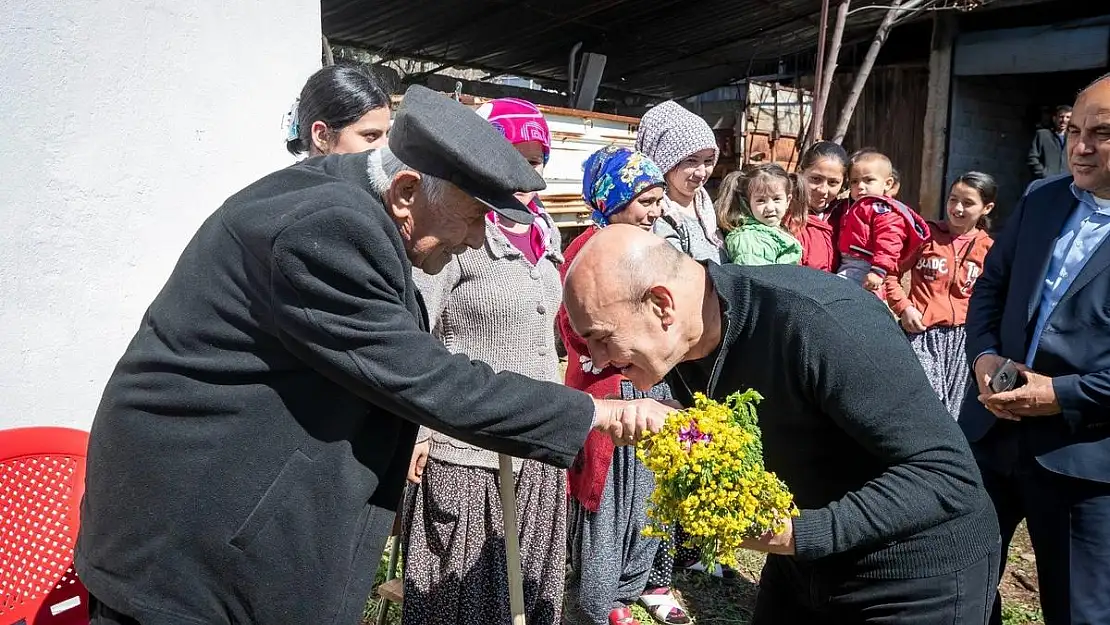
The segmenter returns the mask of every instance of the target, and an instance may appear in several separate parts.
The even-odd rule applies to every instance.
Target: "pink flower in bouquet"
[[[688,452],[694,443],[707,443],[712,440],[711,436],[700,431],[696,420],[691,420],[688,425],[680,429],[679,436],[679,441],[685,443]]]

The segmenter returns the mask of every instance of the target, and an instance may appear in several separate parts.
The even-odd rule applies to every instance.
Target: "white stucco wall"
[[[284,149],[280,125],[283,114],[320,60],[320,0],[152,0],[144,2],[6,0],[0,4],[0,428],[33,425],[89,427],[104,384],[151,298],[156,294],[197,225],[231,193],[264,174],[293,161]]]

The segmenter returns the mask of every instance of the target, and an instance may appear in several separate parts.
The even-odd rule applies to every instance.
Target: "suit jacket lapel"
[[[1088,260],[1078,275],[1077,275],[1061,298],[1061,302],[1075,294],[1109,266],[1110,268],[1110,245],[1107,244],[1108,237],[1103,239],[1099,246]]]
[[[1039,270],[1036,274],[1037,278],[1030,289],[1026,322],[1031,321],[1039,305],[1045,275],[1051,262],[1055,242],[1058,238],[1063,227],[1078,203],[1068,184],[1062,184],[1057,187],[1056,191],[1040,202],[1040,206],[1027,207],[1027,211],[1031,210],[1034,221],[1028,230],[1030,239],[1023,241],[1018,254],[1029,254],[1030,258],[1042,260]]]

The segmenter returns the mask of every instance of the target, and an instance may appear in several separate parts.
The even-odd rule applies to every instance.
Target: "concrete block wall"
[[[983,171],[995,177],[1000,187],[996,222],[1000,222],[1013,207],[1031,178],[1025,161],[1036,128],[1029,122],[1035,99],[1030,94],[1035,85],[1030,76],[976,76],[972,77],[954,77],[952,95],[948,157],[945,186],[946,190],[957,176],[971,170]]]
[[[294,160],[285,150],[281,120],[306,78],[321,65],[320,0],[229,2],[222,0],[111,2],[5,0],[0,3],[0,243],[0,428],[54,425],[88,428],[106,380],[195,228],[232,192]]]

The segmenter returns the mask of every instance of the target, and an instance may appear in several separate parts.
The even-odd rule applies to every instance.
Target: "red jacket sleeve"
[[[884,281],[884,287],[887,304],[896,316],[900,317],[905,310],[913,305],[911,295],[902,288],[902,277],[908,273],[911,273],[911,292],[912,290],[912,280],[916,277],[913,275],[915,265],[920,257],[923,248],[920,248],[901,264],[897,273],[887,275]]]
[[[872,215],[870,248],[873,252],[872,263],[872,271],[883,276],[897,274],[906,235],[906,228],[905,219],[895,210],[888,210],[883,212],[874,211]]]

